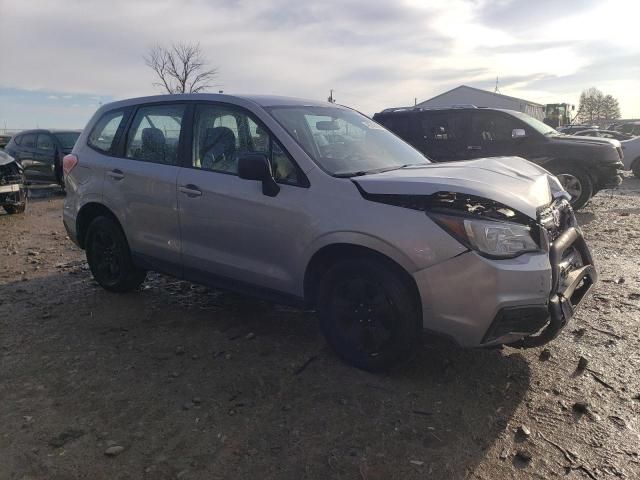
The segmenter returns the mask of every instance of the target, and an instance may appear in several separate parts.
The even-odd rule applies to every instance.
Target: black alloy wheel
[[[125,292],[137,289],[146,277],[146,272],[136,267],[133,263],[127,241],[118,224],[112,219],[105,217],[98,217],[90,224],[86,238],[86,251],[88,264],[95,279],[102,287],[108,290],[118,292]]]
[[[361,369],[372,371],[378,371],[387,368],[411,355],[420,337],[422,322],[419,306],[408,279],[396,268],[376,258],[363,257],[339,262],[327,271],[320,282],[317,307],[323,332],[328,342],[343,360]]]

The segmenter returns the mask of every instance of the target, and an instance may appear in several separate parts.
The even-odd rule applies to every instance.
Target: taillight
[[[65,176],[69,174],[72,169],[76,166],[78,162],[78,157],[73,154],[69,154],[63,157],[63,171]]]

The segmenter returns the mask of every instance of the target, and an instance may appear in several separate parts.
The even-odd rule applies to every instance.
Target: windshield
[[[518,118],[524,122],[538,132],[544,135],[556,135],[560,134],[558,131],[546,124],[526,114],[519,112],[513,111],[508,112]]]
[[[322,169],[335,176],[347,176],[360,175],[401,168],[408,165],[422,165],[430,163],[421,153],[370,119],[354,111],[335,107],[293,106],[289,107],[272,107],[268,111],[287,131]]]
[[[61,144],[64,150],[72,150],[74,146],[76,141],[81,134],[78,132],[57,132],[53,134],[58,140]]]

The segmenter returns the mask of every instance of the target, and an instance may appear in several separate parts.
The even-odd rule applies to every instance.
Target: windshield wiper
[[[379,173],[375,171],[358,171],[356,172],[336,173],[335,172],[334,176],[340,178],[345,178],[366,175],[372,173]]]
[[[397,166],[380,168],[378,169],[355,171],[357,172],[337,173],[333,176],[341,178],[346,177],[365,176],[363,175],[382,173],[402,169],[408,167],[415,166],[419,166],[423,164],[417,163],[410,164],[406,164]],[[426,163],[423,165],[427,165]]]

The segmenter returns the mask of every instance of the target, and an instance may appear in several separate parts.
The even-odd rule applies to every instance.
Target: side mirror
[[[263,194],[269,196],[274,197],[279,193],[280,188],[273,178],[270,164],[266,156],[261,154],[246,154],[238,158],[238,175],[241,179],[261,181]]]
[[[512,138],[515,139],[522,138],[526,137],[526,133],[524,129],[513,129],[512,132]]]

